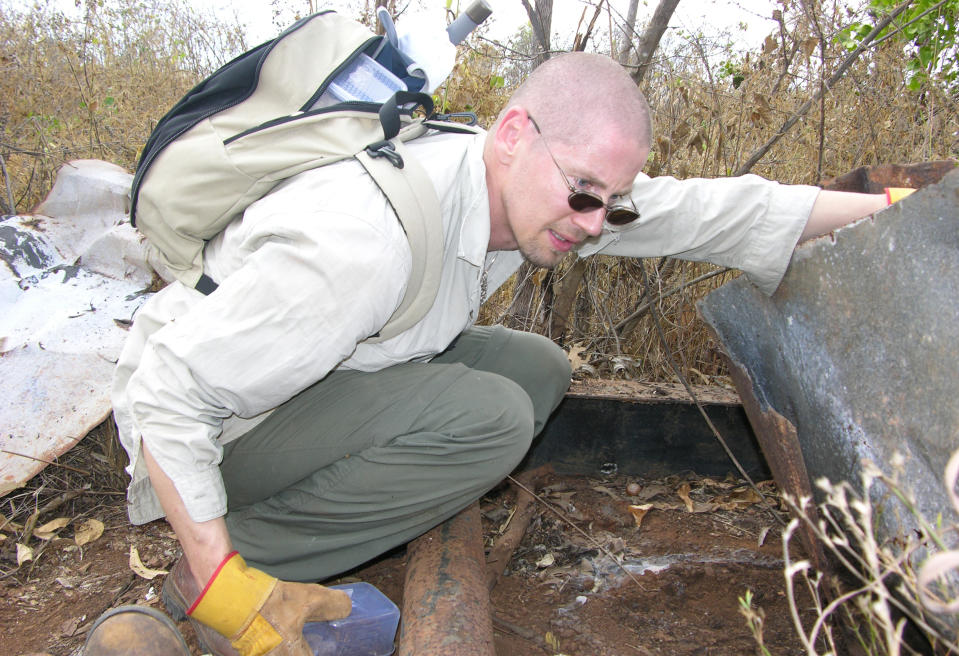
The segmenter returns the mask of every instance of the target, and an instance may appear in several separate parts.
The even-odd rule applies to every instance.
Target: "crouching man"
[[[884,207],[885,197],[820,191],[814,187],[780,185],[752,176],[721,180],[650,179],[640,174],[651,145],[649,106],[624,70],[604,56],[577,53],[556,57],[535,70],[509,101],[487,134],[431,134],[407,144],[428,170],[441,204],[445,236],[442,280],[435,304],[420,322],[394,338],[375,344],[364,341],[385,325],[402,300],[412,266],[409,244],[388,202],[357,162],[349,161],[302,173],[252,206],[205,247],[203,268],[220,286],[208,296],[174,282],[142,306],[118,365],[112,399],[122,442],[130,456],[129,517],[136,524],[167,517],[184,551],[164,585],[164,597],[173,612],[189,617],[213,654],[310,654],[301,634],[303,622],[344,617],[351,607],[344,595],[315,584],[411,540],[476,500],[515,468],[569,386],[570,369],[564,352],[543,337],[498,327],[474,327],[480,304],[525,261],[552,268],[571,251],[641,257],[668,255],[738,267],[768,294],[776,288],[797,243]]]

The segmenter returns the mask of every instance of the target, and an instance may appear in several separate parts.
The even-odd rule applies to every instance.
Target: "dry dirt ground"
[[[749,590],[765,615],[765,644],[778,656],[803,653],[791,629],[784,589],[778,524],[755,501],[754,493],[737,482],[710,480],[691,475],[652,481],[615,476],[596,479],[550,475],[540,494],[552,509],[539,504],[537,514],[491,596],[498,655],[694,655],[729,656],[755,653],[755,643],[740,612],[738,599]],[[121,495],[86,493],[37,520],[38,529],[58,515],[72,520],[49,539],[30,538],[35,557],[17,568],[17,523],[7,525],[0,548],[0,654],[77,655],[90,625],[107,608],[134,603],[160,607],[158,595],[164,574],[148,580],[131,570],[131,547],[136,549],[144,570],[168,570],[178,556],[176,541],[164,521],[133,528],[125,520]],[[349,576],[375,584],[401,608],[406,553],[401,548]],[[488,547],[508,523],[514,496],[512,487],[504,485],[481,502]],[[101,536],[79,547],[74,533],[86,518],[98,519],[105,526]],[[196,639],[185,622],[180,628],[197,654]],[[640,485],[637,495],[627,493],[630,482]],[[17,505],[5,499],[6,518]],[[637,526],[640,509],[648,504],[650,508]]]

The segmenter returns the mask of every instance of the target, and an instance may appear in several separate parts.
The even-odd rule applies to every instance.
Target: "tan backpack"
[[[402,144],[434,129],[475,134],[478,130],[433,114],[432,98],[417,91],[423,81],[406,73],[410,61],[385,38],[373,35],[365,26],[329,11],[303,18],[276,38],[235,58],[189,92],[158,123],[143,150],[132,186],[131,221],[147,238],[176,279],[207,294],[216,289],[216,283],[202,271],[203,245],[252,204],[282,181],[300,172],[355,157],[382,189],[402,224],[413,252],[413,269],[403,302],[377,337],[382,342],[415,324],[432,306],[438,288],[443,252],[443,234],[438,197],[425,171]],[[399,91],[386,103],[350,101],[315,107],[336,76],[363,55],[373,58],[402,79],[412,91]],[[413,105],[424,108],[427,119],[412,117]]]

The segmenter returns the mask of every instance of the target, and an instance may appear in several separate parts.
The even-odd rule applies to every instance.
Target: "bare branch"
[[[836,71],[814,95],[800,106],[784,123],[774,136],[753,153],[749,158],[733,175],[738,176],[748,173],[757,162],[763,158],[766,154],[810,109],[814,103],[837,83],[842,78],[846,71],[861,55],[870,45],[877,35],[912,4],[913,0],[906,0],[887,16],[877,23],[873,30],[866,36],[860,44],[841,64]]]

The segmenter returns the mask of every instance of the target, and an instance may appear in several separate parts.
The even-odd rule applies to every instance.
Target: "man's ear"
[[[520,106],[512,106],[501,117],[495,132],[493,145],[496,158],[503,164],[507,165],[511,163],[514,157],[526,131],[529,127],[529,113]]]

